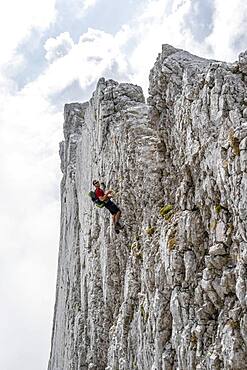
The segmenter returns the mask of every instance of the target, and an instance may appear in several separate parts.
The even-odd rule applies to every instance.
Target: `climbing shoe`
[[[119,221],[117,222],[115,227],[119,228],[117,229],[120,230],[121,230],[125,227],[121,224],[120,223]]]
[[[119,234],[120,231],[119,230],[115,225],[115,230],[116,234]]]

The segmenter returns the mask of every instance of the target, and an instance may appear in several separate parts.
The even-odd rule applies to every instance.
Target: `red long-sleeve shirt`
[[[96,196],[99,200],[99,197],[101,197],[105,195],[104,191],[100,188],[96,188],[95,193]]]

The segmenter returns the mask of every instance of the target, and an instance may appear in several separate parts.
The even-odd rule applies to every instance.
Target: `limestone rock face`
[[[184,370],[223,369],[246,370],[247,347],[247,223],[247,62],[246,53],[240,54],[239,62],[231,64],[203,59],[164,44],[150,75],[150,95],[146,104],[140,87],[101,78],[90,101],[84,104],[74,103],[65,106],[64,141],[60,145],[61,167],[63,177],[61,185],[61,228],[56,299],[49,370]],[[124,229],[117,235],[114,231],[110,213],[105,209],[97,208],[87,194],[92,188],[92,179],[99,179],[105,182],[107,189],[114,189],[114,200],[121,207]]]

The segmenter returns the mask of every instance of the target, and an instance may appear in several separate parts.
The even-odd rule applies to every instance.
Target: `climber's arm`
[[[99,197],[100,200],[102,201],[106,201],[110,199],[111,197],[112,199],[112,191],[110,190],[108,191],[104,194],[104,195]]]

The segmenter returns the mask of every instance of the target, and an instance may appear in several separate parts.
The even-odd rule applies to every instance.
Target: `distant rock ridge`
[[[202,370],[207,369],[246,370],[247,346],[247,148],[247,52],[241,53],[238,62],[230,63],[207,60],[164,44],[150,74],[149,98],[146,104],[140,86],[101,78],[89,102],[66,104],[64,112],[64,141],[60,145],[61,168],[63,175],[61,186],[61,227],[56,296],[50,358],[47,370]],[[114,201],[120,206],[125,227],[117,236],[114,232],[109,211],[94,206],[87,194],[92,188],[92,180],[97,178],[104,181],[107,187],[115,191]]]

